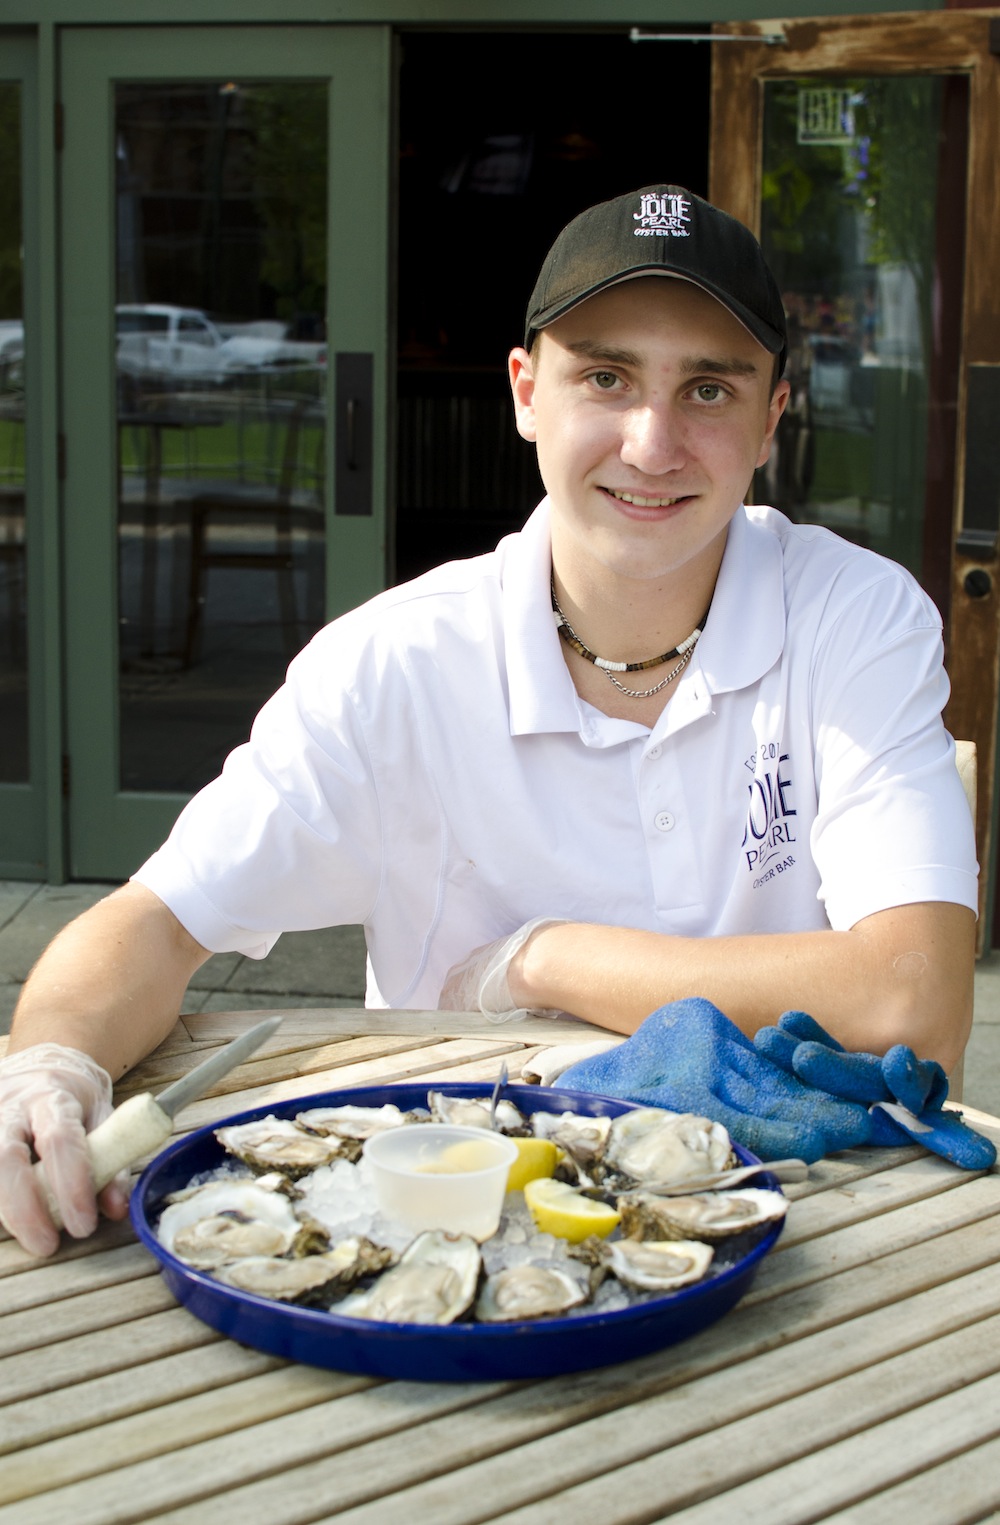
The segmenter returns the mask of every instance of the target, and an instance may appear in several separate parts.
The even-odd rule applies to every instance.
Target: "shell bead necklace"
[[[673,648],[657,656],[637,662],[615,662],[598,656],[582,641],[568,621],[558,602],[553,575],[550,583],[553,615],[561,637],[576,652],[604,672],[612,684],[625,696],[635,698],[651,697],[669,685],[683,670],[690,660],[708,616],[708,610],[688,637]],[[616,675],[620,673],[642,671],[658,667],[675,658],[679,658],[676,664],[660,682],[645,691],[627,688]]]

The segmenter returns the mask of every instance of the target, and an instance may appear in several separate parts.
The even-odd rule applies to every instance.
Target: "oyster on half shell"
[[[667,1185],[698,1179],[726,1168],[734,1156],[728,1132],[721,1124],[694,1114],[672,1112],[657,1108],[640,1108],[613,1118],[605,1157],[607,1164],[630,1180],[643,1185]]]
[[[712,1246],[699,1241],[674,1240],[664,1241],[622,1239],[585,1241],[586,1251],[579,1257],[587,1259],[601,1271],[610,1271],[619,1281],[639,1290],[664,1292],[676,1289],[699,1280],[706,1274],[714,1254]]]
[[[554,1266],[523,1264],[506,1267],[488,1277],[481,1291],[475,1307],[475,1316],[479,1321],[492,1322],[524,1320],[557,1315],[587,1300],[590,1290],[568,1273]]]
[[[416,1112],[403,1112],[393,1104],[374,1107],[346,1104],[341,1106],[313,1108],[298,1114],[295,1120],[298,1124],[315,1133],[362,1141],[380,1131],[419,1120]]]
[[[462,1097],[432,1090],[428,1094],[428,1103],[433,1119],[438,1122],[467,1127],[491,1128],[490,1098]],[[496,1108],[496,1129],[509,1135],[523,1136],[531,1132],[526,1118],[512,1102],[501,1097]]]
[[[610,1134],[612,1118],[604,1116],[592,1116],[565,1111],[561,1113],[535,1112],[531,1118],[532,1130],[537,1137],[549,1139],[581,1165],[588,1166],[601,1159],[605,1152]]]
[[[247,1256],[279,1256],[294,1252],[305,1236],[314,1235],[314,1228],[303,1224],[282,1192],[263,1188],[251,1180],[231,1179],[212,1182],[183,1194],[163,1210],[156,1232],[166,1249],[196,1269],[211,1270]]]
[[[369,1289],[351,1294],[337,1307],[338,1314],[356,1318],[403,1323],[450,1324],[469,1309],[475,1298],[482,1267],[479,1245],[469,1234],[454,1235],[440,1229],[420,1234],[407,1248],[394,1268],[384,1273]]]
[[[711,1243],[748,1230],[766,1222],[779,1220],[787,1211],[790,1202],[778,1191],[749,1188],[741,1190],[696,1193],[689,1196],[662,1197],[643,1192],[625,1193],[617,1198],[617,1208],[621,1216],[621,1232],[626,1237],[636,1239],[696,1239]]]
[[[255,1170],[267,1172],[280,1171],[293,1180],[352,1151],[351,1142],[334,1136],[323,1137],[291,1121],[271,1116],[246,1123],[228,1126],[215,1130],[216,1137],[225,1150]]]
[[[272,1256],[253,1256],[232,1263],[218,1270],[215,1279],[240,1290],[283,1301],[308,1304],[319,1303],[326,1306],[364,1276],[378,1273],[395,1260],[394,1252],[363,1237],[353,1237],[341,1241],[330,1250],[296,1259],[289,1259]]]

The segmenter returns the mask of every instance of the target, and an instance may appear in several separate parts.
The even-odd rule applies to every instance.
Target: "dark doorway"
[[[399,411],[397,470],[396,581],[404,580],[446,559],[484,552],[521,525],[541,494],[532,449],[517,436],[511,417],[505,366],[508,349],[521,342],[524,309],[544,254],[560,228],[583,207],[655,181],[670,181],[707,195],[710,51],[706,44],[631,43],[626,29],[612,34],[415,34],[404,37],[401,75],[398,270]]]

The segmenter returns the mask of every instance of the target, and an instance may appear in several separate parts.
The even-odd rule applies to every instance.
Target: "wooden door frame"
[[[970,366],[1000,364],[1000,308],[995,299],[995,272],[1000,266],[1000,196],[996,195],[995,168],[1000,136],[1000,59],[991,50],[1000,31],[1000,8],[715,24],[713,32],[748,38],[748,42],[713,46],[710,148],[710,198],[759,233],[764,82],[806,74],[963,74],[969,81],[969,112],[963,312],[954,494],[954,522],[948,650],[963,653],[950,672],[953,692],[944,716],[951,734],[977,744],[979,767],[977,842],[980,865],[979,953],[989,947],[997,851],[997,734],[1000,691],[1000,567],[994,554],[959,544],[964,524],[965,406]],[[987,596],[973,597],[964,589],[967,576],[978,568],[986,572],[992,585]],[[776,32],[783,34],[785,43],[754,42]]]

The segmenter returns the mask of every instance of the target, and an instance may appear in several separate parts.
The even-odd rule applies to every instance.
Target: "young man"
[[[263,956],[282,930],[364,921],[369,944],[369,1006],[422,1007],[448,1003],[563,1009],[622,1032],[669,999],[704,994],[749,1034],[791,1006],[808,1009],[848,1047],[877,1051],[901,1041],[949,1066],[961,1055],[970,1019],[976,871],[971,824],[940,715],[947,691],[937,613],[906,572],[827,533],[741,504],[755,467],[765,460],[787,396],[781,299],[754,238],[729,217],[675,186],[655,186],[589,210],[559,235],[529,303],[525,342],[509,359],[517,428],[536,445],[547,498],[522,530],[488,556],[442,568],[345,616],[315,637],[218,779],[187,807],[167,843],[125,887],[65,930],[26,984],[0,1080],[0,1213],[26,1246],[44,1254],[56,1241],[27,1172],[30,1143],[46,1161],[70,1233],[88,1233],[96,1218],[81,1143],[110,1091],[85,1055],[118,1077],[170,1030],[192,972],[214,950]],[[120,1213],[124,1199],[109,1188],[104,1209]]]

